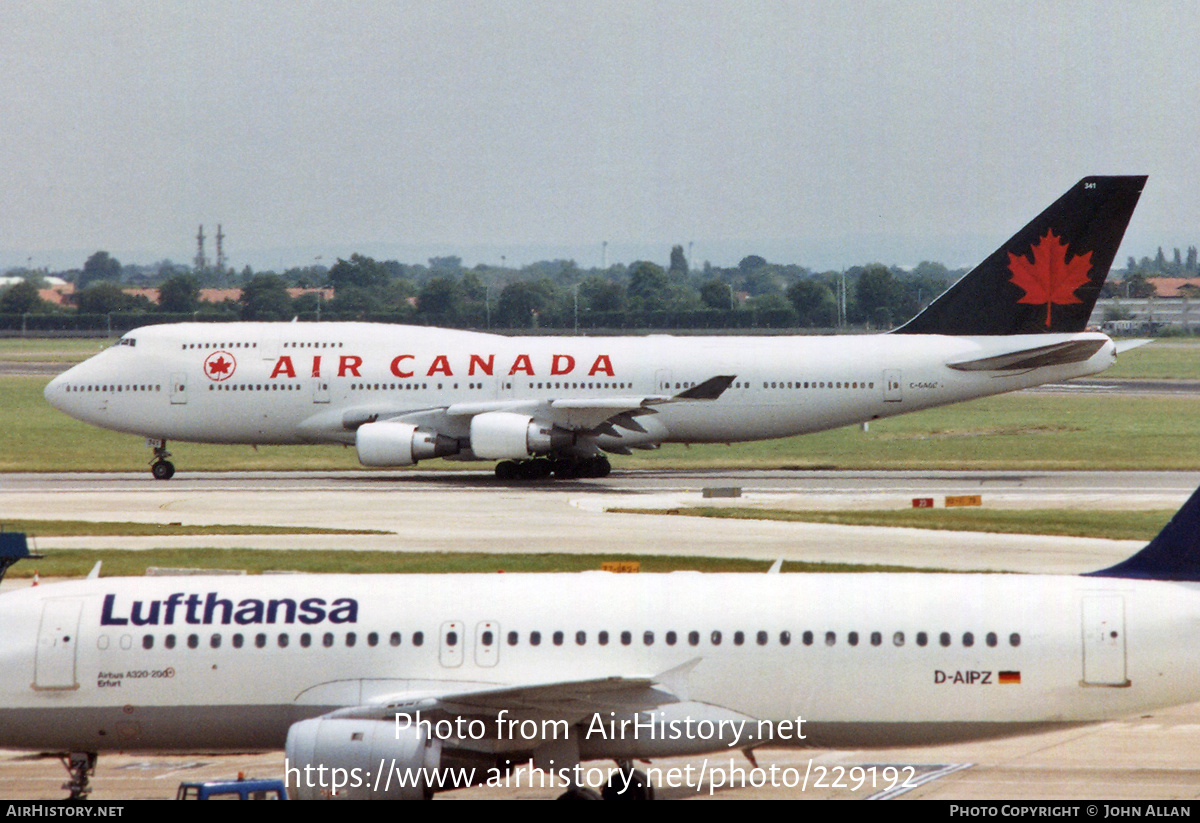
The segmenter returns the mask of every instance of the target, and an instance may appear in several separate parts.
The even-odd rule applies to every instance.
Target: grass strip
[[[255,574],[271,571],[293,571],[309,573],[414,574],[445,573],[545,573],[599,570],[602,561],[639,561],[645,573],[680,571],[763,573],[769,568],[771,562],[728,558],[653,556],[622,554],[599,556],[563,554],[411,553],[372,551],[230,549],[72,550],[46,550],[44,559],[18,562],[8,573],[9,578],[31,577],[36,570],[43,577],[84,577],[97,561],[103,561],[102,577],[141,576],[149,566],[196,569],[239,569]],[[784,562],[783,572],[908,572],[947,571],[892,565],[862,565],[835,563]]]
[[[846,525],[918,528],[922,529],[1063,536],[1135,540],[1149,540],[1156,535],[1174,514],[1174,510],[1119,511],[1103,510],[1034,509],[1020,510],[972,509],[827,510],[792,510],[731,507],[688,507],[667,509],[608,508],[608,512],[822,523]]]

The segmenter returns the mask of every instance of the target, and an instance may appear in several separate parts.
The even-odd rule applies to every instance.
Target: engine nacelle
[[[531,416],[509,412],[489,412],[473,416],[470,427],[470,442],[472,452],[481,459],[520,459],[569,447],[575,442],[573,433],[546,423],[535,421]]]
[[[398,728],[395,722],[375,720],[318,717],[293,724],[289,730],[285,747],[285,784],[292,799],[426,799],[433,794],[428,782],[430,774],[439,767],[441,760],[441,741],[427,737],[423,729],[418,726]],[[378,774],[381,764],[386,773]]]
[[[421,430],[412,425],[398,422],[383,421],[364,424],[357,429],[355,443],[358,458],[361,464],[374,467],[414,465],[418,460],[446,456],[460,451],[457,440],[432,432]]]

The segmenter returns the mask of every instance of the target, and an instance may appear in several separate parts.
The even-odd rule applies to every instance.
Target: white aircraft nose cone
[[[64,372],[50,381],[47,385],[44,391],[44,397],[48,404],[60,411],[66,411],[64,405],[66,398],[65,386],[67,382],[67,374],[70,372]]]

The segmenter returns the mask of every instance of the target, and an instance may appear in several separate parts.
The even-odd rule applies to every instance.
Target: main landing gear
[[[555,457],[543,457],[526,460],[506,460],[497,464],[495,468],[496,477],[501,480],[539,480],[549,478],[552,474],[556,479],[599,478],[607,476],[611,471],[611,464],[605,456],[598,456],[583,458],[557,456]]]
[[[155,440],[151,439],[147,441],[153,447],[154,459],[151,463],[151,473],[156,480],[169,480],[175,474],[175,465],[167,459],[172,455],[167,449],[165,440]]]
[[[600,793],[603,800],[655,800],[654,788],[645,772],[634,768],[632,762],[625,760],[618,760],[617,765],[620,773],[612,776]]]
[[[635,769],[631,761],[625,760],[617,760],[618,772],[613,774],[599,793],[586,786],[573,786],[559,796],[557,800],[655,800],[654,788],[645,772]]]
[[[68,770],[69,780],[61,786],[70,792],[68,799],[73,800],[86,800],[91,791],[90,778],[95,772],[97,757],[97,752],[71,752],[59,755],[62,765]]]

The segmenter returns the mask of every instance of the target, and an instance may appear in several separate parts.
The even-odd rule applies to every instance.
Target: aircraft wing
[[[423,718],[437,719],[447,717],[498,717],[503,710],[514,716],[564,719],[575,721],[599,712],[635,712],[649,710],[667,704],[679,702],[680,697],[657,682],[662,678],[632,677],[608,677],[594,679],[511,686],[482,687],[436,694],[425,692],[388,695],[365,705],[335,711],[327,717],[392,721],[397,714],[407,715],[419,712]]]
[[[437,417],[468,418],[484,413],[501,411],[526,414],[570,431],[590,432],[616,417],[631,418],[641,414],[654,414],[654,406],[682,402],[698,402],[716,400],[732,383],[735,376],[715,376],[672,395],[631,395],[615,397],[563,397],[534,399],[492,400],[455,403],[442,407],[419,409],[400,409],[381,406],[359,408],[347,412],[343,418],[343,427],[349,431],[370,422],[393,420],[437,428]]]

